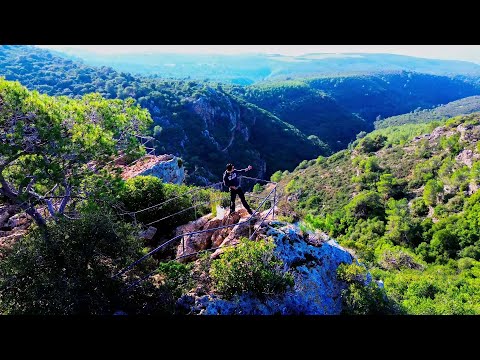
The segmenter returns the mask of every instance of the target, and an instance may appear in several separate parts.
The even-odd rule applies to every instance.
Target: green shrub
[[[379,150],[385,145],[387,138],[386,136],[380,134],[376,134],[374,135],[368,136],[361,139],[358,144],[356,148],[359,151],[363,153],[368,153],[375,152]]]
[[[432,179],[430,179],[425,186],[423,194],[423,198],[426,204],[434,206],[437,203],[439,195],[443,193],[443,184],[439,181]]]
[[[455,133],[455,134],[448,137],[441,137],[439,143],[441,149],[443,149],[448,150],[451,154],[455,156],[461,151],[463,147],[460,140],[460,135],[459,133]]]
[[[137,221],[146,224],[163,218],[193,206],[193,200],[191,195],[179,196],[186,193],[192,189],[184,185],[179,185],[164,183],[158,178],[151,176],[136,176],[126,181],[124,187],[119,196],[128,211],[138,211],[163,202],[174,197],[178,198],[165,204],[146,211],[141,212],[135,215]],[[195,219],[195,209],[189,209],[189,210],[161,221],[153,225],[162,233],[167,233],[176,227]],[[200,202],[203,197],[209,196],[208,191],[197,194]],[[210,207],[207,205],[204,210],[209,212]]]
[[[349,204],[345,208],[348,214],[355,218],[365,219],[369,217],[373,217],[377,216],[384,219],[384,206],[378,193],[373,191],[369,191],[360,193],[351,200]]]
[[[301,163],[294,169],[298,171],[299,170],[306,169],[309,165],[309,161],[307,160],[302,160],[304,161],[299,162]]]
[[[367,132],[363,131],[359,132],[356,136],[357,141],[358,140],[364,138],[367,134]]]
[[[457,264],[458,264],[459,271],[460,270],[467,270],[471,268],[475,265],[475,259],[469,257],[465,257],[460,259],[459,259]]]
[[[480,246],[476,245],[471,245],[462,249],[459,253],[459,257],[462,258],[470,258],[480,261]]]
[[[290,274],[282,272],[283,262],[274,255],[274,250],[275,246],[273,241],[253,241],[243,238],[236,247],[227,248],[218,260],[213,260],[210,271],[210,275],[213,281],[216,290],[227,298],[231,298],[235,295],[249,292],[260,298],[284,292],[288,287],[293,285],[293,278]]]
[[[378,314],[393,314],[396,312],[394,303],[387,297],[383,289],[378,286],[376,282],[372,281],[366,284],[367,270],[362,266],[354,263],[349,265],[345,264],[341,264],[337,269],[337,277],[342,281],[347,282],[347,288],[342,291],[342,300],[343,306],[342,313],[348,315],[357,314],[361,315]]]
[[[294,179],[291,179],[287,184],[285,188],[286,193],[289,194],[290,194],[295,191],[298,186],[298,185]]]
[[[273,174],[272,175],[270,178],[270,180],[274,182],[278,182],[282,179],[283,173],[279,170],[277,171]]]
[[[480,161],[475,161],[477,162],[474,162],[472,167],[471,170],[470,177],[473,182],[478,185],[480,184]],[[480,145],[480,142],[479,143]]]
[[[316,164],[319,165],[324,164],[326,160],[324,156],[318,156],[318,157],[315,161]]]
[[[153,130],[153,134],[155,138],[159,138],[161,136],[163,129],[161,126],[157,125],[156,125]]]
[[[186,265],[175,261],[161,262],[158,267],[157,273],[162,276],[162,285],[164,286],[177,298],[190,289],[193,285],[191,274],[192,263]]]
[[[253,192],[258,194],[262,192],[264,190],[264,186],[260,185],[261,184],[256,183],[253,188]]]
[[[419,141],[418,146],[415,150],[415,156],[419,158],[423,158],[427,159],[428,158],[432,155],[432,151],[431,151],[428,139],[421,139],[423,140]]]
[[[426,216],[428,213],[429,209],[425,202],[422,198],[416,198],[412,200],[411,205],[411,211],[413,215],[418,216]]]

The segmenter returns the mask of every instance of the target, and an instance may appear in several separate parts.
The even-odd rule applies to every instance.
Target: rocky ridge
[[[298,226],[278,221],[268,218],[261,224],[262,214],[252,224],[252,229],[258,229],[254,239],[258,242],[271,237],[276,245],[275,253],[284,262],[284,271],[289,271],[293,274],[295,283],[294,287],[284,294],[264,301],[247,294],[243,294],[231,300],[224,299],[200,285],[177,301],[177,306],[188,314],[215,315],[247,315],[296,314],[340,314],[342,310],[342,301],[341,294],[346,284],[336,278],[337,267],[342,263],[351,264],[354,259],[351,254],[332,239],[323,233],[304,233]],[[187,255],[193,252],[215,247],[220,247],[211,254],[210,258],[215,259],[219,257],[223,247],[237,244],[242,236],[249,236],[249,227],[243,224],[249,216],[238,212],[225,219],[215,219],[211,214],[177,229],[178,233],[186,231],[193,231],[236,223],[235,227],[218,230],[212,233],[200,234],[186,237],[184,249],[180,243],[177,250],[177,256]],[[191,261],[195,259],[192,255],[182,258],[183,261]],[[200,266],[200,260],[196,260],[195,266]]]

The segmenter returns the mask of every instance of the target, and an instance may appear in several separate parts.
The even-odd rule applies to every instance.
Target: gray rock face
[[[182,300],[183,303],[190,303],[195,304],[190,307],[192,313],[210,315],[224,314],[229,315],[262,315],[283,314],[326,315],[340,314],[342,309],[341,291],[345,288],[346,284],[338,280],[336,274],[337,267],[342,263],[352,264],[353,257],[333,240],[325,236],[312,239],[312,234],[302,235],[298,227],[291,225],[282,226],[280,222],[270,221],[266,236],[272,236],[276,244],[276,254],[284,263],[284,269],[289,271],[294,275],[295,283],[294,287],[283,295],[263,301],[246,294],[237,297],[230,301],[222,299],[214,295],[205,295]]]
[[[185,170],[183,165],[179,167],[179,158],[173,156],[173,159],[155,164],[153,167],[149,168],[138,174],[144,176],[149,175],[154,176],[160,178],[164,182],[172,183],[177,184],[182,184],[185,178]]]
[[[472,150],[468,149],[465,149],[457,155],[455,159],[459,162],[463,164],[464,164],[470,168],[472,167],[474,161],[479,160],[480,156],[479,154],[475,154]]]

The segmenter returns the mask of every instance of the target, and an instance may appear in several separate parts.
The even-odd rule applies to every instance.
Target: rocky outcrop
[[[480,159],[480,155],[479,154],[475,154],[472,150],[468,149],[465,149],[457,155],[455,159],[459,162],[462,163],[470,168],[472,167],[474,161]]]
[[[173,155],[163,155],[159,156],[147,155],[130,166],[124,166],[122,174],[122,178],[127,179],[140,175],[144,176],[149,175],[160,178],[163,182],[167,183],[182,184],[185,178],[185,170],[181,159]]]
[[[470,124],[466,125],[461,124],[457,126],[457,130],[461,133],[460,139],[461,141],[470,142],[470,143],[476,141],[480,140],[480,125],[474,125]]]
[[[255,226],[259,226],[262,218],[265,217],[266,213],[257,214],[249,223],[249,215],[245,209],[241,209],[228,216],[220,218],[215,217],[211,214],[206,215],[196,220],[181,226],[176,229],[176,236],[188,233],[206,230],[201,233],[183,236],[177,248],[176,256],[180,262],[188,262],[196,259],[196,255],[188,256],[199,251],[221,247],[211,254],[212,258],[217,258],[223,251],[223,247],[234,245],[244,236],[249,237],[250,234],[254,232]],[[227,227],[218,230],[206,231],[216,228],[225,226]]]
[[[240,314],[244,315],[299,314],[310,314],[314,315],[327,314],[340,314],[342,310],[341,292],[347,285],[338,280],[336,274],[337,267],[342,263],[350,264],[353,260],[353,256],[325,234],[305,234],[295,225],[269,220],[262,229],[259,229],[257,240],[261,241],[264,237],[271,237],[276,245],[275,253],[284,262],[284,271],[289,271],[293,274],[295,281],[294,287],[285,294],[262,301],[247,294],[237,297],[232,300],[226,300],[214,294],[199,294],[194,292],[183,296],[179,299],[177,305],[182,308],[189,309],[191,314],[221,315],[229,315]]]
[[[177,257],[181,263],[194,260],[194,256],[187,256],[189,255],[208,248],[211,242],[212,232],[205,232],[203,233],[183,236],[180,240],[180,244],[177,248]],[[208,214],[198,219],[190,222],[177,228],[175,234],[177,236],[188,233],[204,230],[204,227],[213,216],[212,214]]]
[[[12,247],[15,242],[23,237],[26,233],[32,222],[31,218],[28,217],[25,213],[21,213],[15,214],[18,209],[14,207],[10,206],[0,207],[0,259],[3,252],[8,251]]]

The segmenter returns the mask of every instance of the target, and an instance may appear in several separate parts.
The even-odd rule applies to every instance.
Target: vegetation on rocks
[[[228,298],[238,294],[251,293],[256,296],[262,298],[284,292],[288,287],[293,285],[293,277],[289,274],[282,271],[283,263],[275,256],[273,251],[275,247],[272,241],[252,241],[244,238],[236,247],[227,248],[220,259],[213,261],[211,266],[210,273],[216,291]]]
[[[408,313],[478,313],[479,309],[475,304],[480,294],[475,270],[480,258],[480,237],[478,220],[480,216],[477,170],[479,161],[480,117],[474,114],[434,123],[407,125],[377,130],[354,142],[350,148],[282,177],[280,184],[291,201],[281,203],[280,214],[293,212],[310,227],[323,230],[339,240],[340,244],[352,249],[373,275],[384,281],[386,294],[399,303],[402,310]],[[421,283],[430,284],[427,292],[414,292]],[[408,276],[413,280],[410,284],[403,279]],[[433,276],[436,272],[443,275]]]

